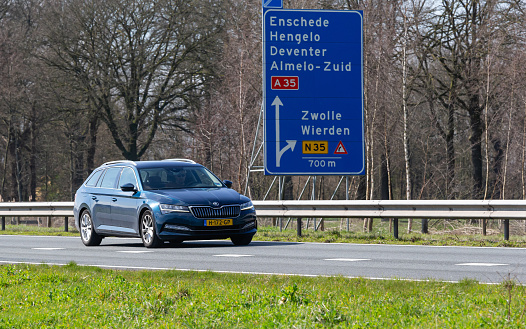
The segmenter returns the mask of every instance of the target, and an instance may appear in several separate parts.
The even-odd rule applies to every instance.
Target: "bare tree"
[[[0,3],[0,81],[0,106],[2,110],[0,116],[1,124],[5,129],[2,134],[5,139],[5,151],[3,161],[3,174],[0,193],[4,199],[25,200],[36,200],[37,178],[38,134],[46,125],[37,123],[45,123],[46,113],[42,99],[44,97],[41,84],[43,73],[37,69],[37,65],[32,56],[32,52],[38,45],[37,31],[40,15],[40,1],[11,1]],[[8,180],[8,171],[12,173]]]
[[[89,99],[88,103],[107,125],[115,144],[126,159],[136,160],[141,158],[151,144],[159,127],[168,126],[184,129],[190,111],[198,98],[202,96],[214,74],[214,63],[219,54],[220,36],[224,22],[220,5],[213,5],[205,1],[164,0],[153,2],[146,2],[138,0],[86,1],[57,2],[46,26],[49,31],[47,35],[49,51],[43,55],[48,64],[73,76],[84,89]]]

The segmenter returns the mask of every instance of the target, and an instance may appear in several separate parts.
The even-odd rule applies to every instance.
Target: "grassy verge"
[[[0,265],[0,328],[61,328],[66,327],[117,328],[144,328],[151,325],[176,328],[324,328],[390,328],[473,328],[477,327],[524,328],[526,304],[526,287],[517,285],[511,281],[498,285],[485,285],[472,281],[457,283],[433,282],[379,281],[338,277],[314,278],[232,274],[221,274],[205,272],[151,271],[116,271],[70,265],[63,267],[16,265]]]
[[[361,232],[361,227],[355,223],[350,231],[342,230],[329,222],[325,231],[315,231],[311,228],[302,230],[302,236],[298,238],[296,229],[284,229],[280,231],[279,227],[273,226],[259,226],[258,232],[254,237],[255,241],[311,242],[330,243],[395,244],[429,245],[440,246],[466,246],[489,247],[513,247],[526,248],[526,235],[512,235],[508,241],[504,240],[503,235],[495,232],[486,236],[479,234],[465,234],[459,229],[454,227],[448,232],[439,232],[435,229],[429,234],[421,234],[417,232],[409,234],[405,233],[405,225],[400,223],[399,234],[399,239],[395,239],[389,231],[388,223],[378,223],[375,227],[373,232],[369,233]],[[33,225],[6,225],[6,231],[0,231],[0,234],[21,235],[79,236],[79,232],[73,227],[69,227],[69,232],[64,232],[64,227],[40,227]]]
[[[26,225],[23,224],[19,225],[6,225],[6,231],[0,231],[0,234],[9,235],[27,235],[60,236],[79,236],[79,232],[75,228],[69,227],[69,232],[65,232],[63,227],[41,227],[34,225]]]
[[[342,243],[381,244],[400,244],[446,246],[466,246],[489,247],[513,247],[526,248],[526,236],[511,236],[509,241],[504,240],[502,236],[498,235],[484,236],[480,235],[456,234],[423,234],[417,233],[405,234],[399,233],[399,239],[395,239],[392,235],[387,232],[373,232],[369,233],[334,230],[323,231],[303,230],[301,238],[297,236],[297,231],[288,229],[280,231],[278,227],[260,227],[254,239],[261,241],[278,241],[301,242]]]

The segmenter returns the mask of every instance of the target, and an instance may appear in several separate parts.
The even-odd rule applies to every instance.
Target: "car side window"
[[[114,188],[117,180],[117,178],[122,168],[110,168],[108,169],[107,169],[105,174],[100,185],[101,188]]]
[[[137,187],[137,182],[133,169],[126,167],[122,169],[122,171],[119,182],[118,187],[120,187],[128,183],[130,183]]]
[[[89,187],[94,187],[97,183],[101,175],[104,171],[105,170],[99,170],[92,174],[86,182],[85,185]]]

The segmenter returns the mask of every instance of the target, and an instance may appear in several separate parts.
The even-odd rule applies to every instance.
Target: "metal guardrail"
[[[526,200],[362,200],[334,200],[328,201],[320,200],[308,201],[301,200],[297,201],[253,201],[257,211],[257,215],[261,217],[306,217],[329,218],[415,218],[464,219],[526,219]]]
[[[296,218],[300,224],[302,218],[391,218],[395,219],[402,218],[435,219],[504,219],[504,239],[509,240],[509,219],[526,219],[526,200],[329,200],[309,200],[286,201],[253,201],[258,217],[273,217]],[[0,216],[2,220],[2,230],[5,230],[5,217],[64,217],[66,232],[68,223],[68,217],[73,217],[73,202],[16,202],[14,203],[0,203]],[[398,226],[394,225],[396,238],[398,235],[397,230]],[[301,225],[298,225],[298,234],[301,235]]]
[[[64,217],[64,229],[67,233],[69,229],[69,217],[74,217],[73,208],[74,202],[4,202],[0,204],[1,230],[5,230],[5,217]]]
[[[504,220],[504,239],[509,240],[509,219],[521,220],[526,219],[526,200],[333,200],[329,201],[321,200],[306,201],[302,200],[285,201],[253,201],[259,217],[296,217],[298,221],[298,236],[301,236],[301,218],[393,218],[395,222],[393,226],[393,236],[398,239],[398,218],[413,218],[422,219],[427,232],[427,219],[499,219]]]
[[[73,202],[5,202],[0,204],[0,216],[5,217],[44,217],[48,216],[53,217],[65,217],[63,216],[73,217]]]

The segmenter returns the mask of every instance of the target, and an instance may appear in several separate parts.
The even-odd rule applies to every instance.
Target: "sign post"
[[[264,146],[265,175],[359,175],[364,173],[363,108],[363,21],[362,11],[294,10],[273,9],[264,5],[263,36]],[[269,4],[281,2],[279,0],[271,0]]]

